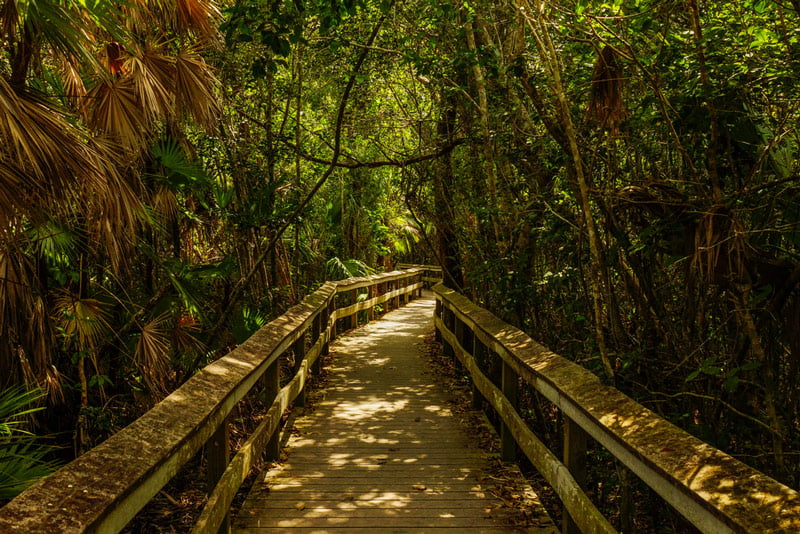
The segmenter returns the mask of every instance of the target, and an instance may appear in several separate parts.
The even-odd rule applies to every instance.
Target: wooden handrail
[[[435,323],[437,334],[445,343],[446,353],[453,354],[470,373],[476,389],[491,404],[503,421],[503,437],[514,441],[560,496],[568,514],[567,524],[576,524],[582,532],[614,532],[612,528],[589,501],[578,481],[584,477],[586,435],[593,438],[701,531],[715,534],[731,532],[775,533],[800,532],[800,496],[797,492],[688,434],[613,388],[602,384],[594,374],[546,349],[521,331],[507,324],[461,295],[439,284],[434,289],[437,301]],[[527,426],[503,391],[480,371],[474,355],[486,350],[502,360],[504,384],[523,380],[560,409],[566,420],[564,463],[560,462]]]
[[[399,306],[421,292],[423,270],[411,270],[327,283],[284,314],[265,326],[231,352],[206,367],[136,421],[93,449],[27,490],[0,510],[0,532],[33,534],[118,533],[203,446],[224,448],[223,458],[227,457],[227,443],[216,443],[226,427],[226,419],[238,402],[246,396],[257,382],[268,376],[277,381],[278,358],[292,348],[303,356],[291,381],[271,398],[267,417],[230,463],[219,468],[220,475],[195,532],[216,532],[223,525],[231,500],[255,461],[275,438],[282,413],[292,402],[300,399],[311,367],[335,337],[337,320],[356,318],[350,323],[357,325],[360,311],[383,305]],[[336,295],[368,288],[369,298],[337,309]],[[306,339],[309,335],[311,348],[306,350]]]
[[[443,272],[441,266],[435,265],[429,265],[405,263],[397,263],[397,269],[424,269],[423,282],[426,283],[426,287],[430,287],[442,281]]]

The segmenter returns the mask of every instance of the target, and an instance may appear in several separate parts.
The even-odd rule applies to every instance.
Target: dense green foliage
[[[43,388],[66,416],[44,428],[76,431],[78,451],[121,426],[228,345],[240,341],[328,276],[392,267],[397,260],[442,263],[447,282],[565,356],[574,359],[680,426],[795,487],[800,483],[800,255],[798,156],[800,5],[766,0],[723,2],[624,0],[408,2],[236,0],[214,6],[207,2],[133,2],[128,18],[102,5],[36,3],[69,12],[60,25],[28,7],[6,24],[0,67],[0,265],[0,387],[20,383]],[[168,21],[161,34],[133,21],[150,16]],[[81,16],[92,20],[93,40],[75,31]],[[11,116],[34,125],[23,135]]]

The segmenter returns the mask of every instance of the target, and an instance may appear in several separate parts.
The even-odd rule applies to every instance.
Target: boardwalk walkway
[[[451,410],[447,395],[436,385],[418,346],[432,330],[433,299],[423,298],[341,338],[331,348],[330,378],[323,397],[314,404],[312,413],[297,418],[288,446],[288,461],[269,471],[263,481],[256,483],[235,522],[233,531],[239,534],[283,532],[345,533],[350,532],[558,532],[540,511],[532,508],[527,527],[507,527],[502,502],[495,495],[496,480],[492,480],[487,455],[477,448]]]

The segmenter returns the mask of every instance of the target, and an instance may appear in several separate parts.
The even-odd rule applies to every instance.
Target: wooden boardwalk
[[[520,510],[510,510],[498,496],[498,481],[489,470],[489,456],[478,448],[452,410],[446,394],[435,382],[419,348],[432,329],[433,299],[423,298],[341,338],[332,344],[329,383],[307,414],[297,418],[288,443],[288,460],[259,478],[234,522],[234,532],[241,534],[284,532],[344,533],[349,532],[557,532],[534,496],[528,492],[524,526],[519,524]]]

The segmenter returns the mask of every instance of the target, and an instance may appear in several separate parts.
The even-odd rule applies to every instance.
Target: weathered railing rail
[[[397,269],[423,269],[423,277],[422,279],[427,289],[442,281],[443,276],[441,267],[437,265],[428,265],[404,263],[397,263]]]
[[[435,325],[446,352],[454,357],[471,375],[476,405],[488,401],[502,420],[501,433],[503,457],[513,461],[517,446],[557,492],[565,508],[564,532],[616,532],[582,489],[586,476],[587,437],[591,437],[634,473],[678,512],[701,531],[716,534],[732,532],[772,533],[800,532],[800,497],[798,493],[686,433],[611,387],[605,386],[589,371],[547,350],[521,331],[505,323],[459,294],[440,285],[433,287],[437,298]],[[528,384],[560,409],[565,419],[563,461],[550,451],[528,426],[517,411],[517,388],[521,381]],[[495,358],[495,364],[502,367],[502,380],[496,384],[483,373],[478,362],[488,358]]]
[[[0,509],[0,532],[33,534],[118,533],[202,447],[206,447],[210,496],[193,532],[227,531],[227,515],[231,501],[256,460],[264,453],[269,457],[277,458],[280,418],[291,403],[302,405],[309,372],[336,336],[337,326],[347,328],[372,318],[377,307],[385,311],[399,306],[421,292],[423,269],[413,269],[337,282],[329,282],[225,356],[209,365],[139,419],[101,444],[34,486]],[[239,401],[244,398],[259,381],[263,382],[262,397],[269,410],[264,420],[232,459],[228,461],[228,417]],[[290,350],[295,358],[294,377],[281,389],[279,385],[279,357]]]

